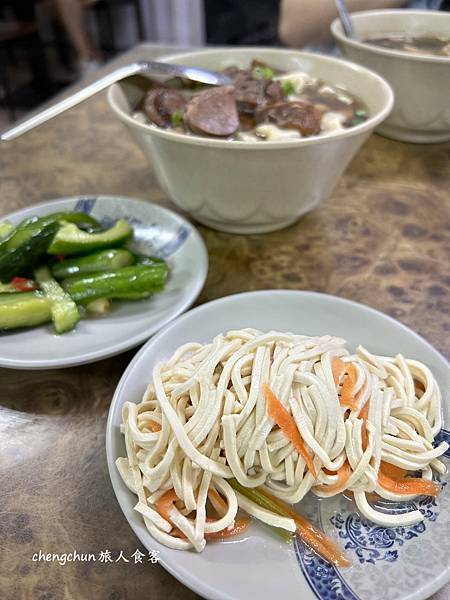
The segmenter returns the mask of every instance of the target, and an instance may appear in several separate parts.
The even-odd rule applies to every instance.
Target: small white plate
[[[137,499],[124,485],[114,464],[117,457],[126,455],[123,438],[119,431],[122,405],[127,400],[137,402],[141,400],[154,364],[169,358],[177,347],[189,341],[208,343],[218,332],[245,327],[308,334],[330,334],[345,338],[353,350],[360,343],[377,354],[395,354],[399,352],[422,361],[431,368],[444,394],[444,418],[448,428],[450,417],[448,393],[450,388],[450,369],[445,359],[422,338],[398,322],[368,307],[340,298],[315,293],[278,290],[238,294],[205,304],[190,311],[169,325],[142,348],[126,370],[118,386],[110,408],[106,437],[108,465],[112,484],[125,517],[146,549],[159,551],[162,565],[183,583],[204,597],[213,600],[272,600],[277,597],[286,600],[379,600],[420,600],[428,597],[448,581],[450,574],[449,560],[450,490],[445,488],[436,502],[427,499],[416,502],[426,515],[424,522],[413,527],[390,529],[377,526],[358,517],[351,502],[341,495],[325,500],[307,496],[298,506],[299,512],[314,520],[345,548],[354,565],[348,569],[336,569],[315,556],[299,543],[291,547],[280,543],[263,525],[253,524],[245,538],[236,541],[209,543],[201,554],[173,550],[159,544],[149,534],[140,515],[132,509]],[[440,437],[450,435],[443,430]]]
[[[43,369],[67,367],[92,362],[115,355],[140,344],[163,326],[188,308],[194,301],[202,289],[208,270],[208,257],[204,242],[195,228],[181,216],[156,204],[118,196],[91,196],[66,198],[41,203],[2,217],[1,220],[8,219],[15,225],[25,218],[43,215],[59,211],[82,211],[90,214],[106,225],[110,224],[123,217],[133,226],[134,238],[131,247],[147,255],[156,255],[167,260],[170,272],[164,291],[140,302],[115,302],[109,314],[103,317],[91,317],[80,320],[74,331],[61,335],[55,335],[52,323],[43,326],[0,334],[0,366],[21,369]]]

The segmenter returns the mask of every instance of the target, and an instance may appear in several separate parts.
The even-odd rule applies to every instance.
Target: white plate
[[[165,290],[144,301],[113,303],[113,309],[106,317],[82,319],[74,331],[61,335],[56,335],[51,323],[41,327],[0,334],[0,366],[21,369],[43,369],[67,367],[91,362],[117,354],[140,344],[167,323],[188,308],[194,301],[202,289],[208,271],[208,260],[206,248],[196,229],[181,216],[156,204],[123,197],[111,196],[91,196],[60,199],[39,204],[0,218],[8,219],[15,225],[24,218],[43,215],[58,211],[81,211],[91,214],[106,225],[122,217],[131,223],[135,232],[132,247],[144,254],[157,255],[167,260],[170,271]]]
[[[207,343],[219,332],[244,327],[310,334],[331,334],[346,338],[352,349],[360,342],[378,354],[394,354],[399,352],[422,361],[430,367],[446,396],[450,388],[450,369],[444,358],[424,340],[400,323],[368,307],[336,297],[314,293],[279,290],[247,293],[231,296],[205,304],[190,311],[173,322],[145,345],[130,364],[119,383],[110,408],[106,437],[106,447],[110,477],[120,505],[133,530],[148,550],[158,550],[164,567],[186,585],[206,598],[217,600],[271,600],[275,598],[311,600],[315,597],[325,600],[379,600],[418,600],[427,597],[446,583],[450,574],[448,559],[450,547],[450,490],[445,489],[437,503],[421,506],[427,511],[425,523],[411,528],[385,529],[360,520],[353,511],[351,503],[342,496],[324,501],[307,497],[298,507],[300,512],[316,520],[329,535],[341,537],[340,544],[349,544],[348,553],[354,563],[350,569],[338,570],[312,555],[302,546],[291,547],[281,544],[263,525],[253,524],[245,538],[237,541],[208,543],[202,554],[172,550],[157,543],[146,530],[141,515],[133,510],[137,498],[124,485],[114,464],[117,457],[125,455],[123,436],[119,432],[122,405],[127,400],[139,402],[145,390],[153,364],[168,358],[178,346],[189,341]],[[447,426],[450,421],[448,395],[444,409]]]

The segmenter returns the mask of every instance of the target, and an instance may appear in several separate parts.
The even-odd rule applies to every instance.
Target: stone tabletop
[[[161,568],[149,562],[147,555],[128,525],[114,497],[107,471],[104,440],[107,414],[115,387],[135,350],[101,362],[70,369],[32,372],[0,369],[0,599],[5,600],[189,600],[198,597]],[[290,228],[265,235],[239,236],[222,233],[198,226],[209,251],[210,267],[206,284],[197,302],[201,303],[236,292],[272,288],[286,288],[326,292],[364,303],[389,314],[419,333],[450,358],[450,144],[423,146],[395,142],[373,135],[354,159],[331,198]],[[109,110],[103,93],[19,139],[0,145],[0,216],[46,199],[82,194],[114,194],[142,198],[178,210],[159,188],[152,169]],[[44,563],[31,560],[38,551],[64,553],[74,551],[97,554],[108,549],[115,560],[122,549],[128,559],[138,549],[145,555],[142,564],[119,562]],[[140,57],[154,58],[169,51],[161,46],[142,45],[120,58],[121,63]],[[449,598],[448,585],[433,600]]]

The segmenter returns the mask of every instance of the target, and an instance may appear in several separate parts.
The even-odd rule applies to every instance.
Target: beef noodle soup
[[[367,108],[360,100],[343,88],[330,84],[303,72],[285,73],[254,60],[248,70],[230,66],[224,71],[231,79],[231,85],[212,87],[176,79],[166,82],[163,86],[154,84],[147,92],[133,116],[140,122],[185,134],[244,141],[254,141],[294,139],[338,132],[364,122],[369,117]]]
[[[384,48],[398,50],[409,53],[419,55],[446,57],[450,57],[450,36],[444,37],[430,35],[414,36],[406,34],[396,33],[391,33],[380,36],[376,36],[370,37],[365,40],[366,43]]]

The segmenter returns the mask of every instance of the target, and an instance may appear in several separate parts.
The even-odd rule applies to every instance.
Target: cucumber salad
[[[94,217],[81,212],[58,212],[41,217],[35,217],[24,220],[16,228],[8,221],[0,222],[0,331],[41,325],[52,320],[56,333],[60,334],[71,331],[85,314],[103,315],[111,309],[111,300],[132,301],[144,299],[163,289],[168,275],[167,263],[159,258],[136,254],[126,247],[133,237],[133,229],[127,221],[120,219],[106,230]]]

